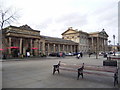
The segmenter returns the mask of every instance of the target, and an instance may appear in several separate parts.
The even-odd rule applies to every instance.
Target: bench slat
[[[64,70],[70,71],[79,72],[77,70],[70,68],[65,68],[59,67],[59,69]]]
[[[112,69],[100,68],[94,67],[96,68],[90,67],[84,67],[84,70],[90,70],[97,71],[108,72],[115,73],[116,71],[116,69]]]
[[[105,76],[113,77],[115,76],[111,75],[100,73],[91,72],[83,71],[84,74],[92,74],[102,76],[100,75]]]

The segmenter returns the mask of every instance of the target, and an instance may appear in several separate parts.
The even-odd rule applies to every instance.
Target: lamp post
[[[108,47],[108,51],[111,51],[110,45],[111,41],[110,39],[108,42],[109,43]]]
[[[114,43],[114,57],[115,55],[115,35],[113,35]]]
[[[108,42],[110,46],[111,40],[108,41]]]

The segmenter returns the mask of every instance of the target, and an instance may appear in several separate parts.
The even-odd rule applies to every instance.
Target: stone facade
[[[103,52],[107,51],[107,44],[108,36],[106,32],[105,33],[104,29],[100,32],[87,33],[82,31],[74,30],[73,30],[71,26],[69,29],[68,27],[68,31],[67,29],[63,34],[62,32],[62,38],[67,40],[71,40],[75,42],[79,43],[78,51],[87,52],[92,52],[101,51],[105,51]]]
[[[73,52],[71,53],[76,52],[77,52],[78,48],[78,43],[76,43],[70,40],[66,40],[59,38],[45,36],[41,36],[42,39],[45,40],[45,54],[48,55],[51,53],[62,52],[66,53]]]
[[[81,31],[75,30],[72,29],[72,27],[68,28],[69,29],[62,33],[62,38],[57,38],[53,37],[45,36],[40,35],[40,31],[38,30],[34,30],[30,27],[28,25],[24,25],[19,27],[14,26],[10,26],[2,30],[2,47],[3,51],[2,53],[8,57],[16,57],[20,56],[22,57],[27,55],[27,52],[30,52],[30,55],[33,56],[38,56],[42,54],[48,55],[51,53],[55,53],[62,52],[67,53],[72,52],[81,52],[79,51],[85,52],[89,52],[106,51],[107,49],[107,43],[108,37],[107,33],[103,30],[100,32],[89,33]]]
[[[40,36],[40,31],[34,30],[29,27],[30,26],[24,25],[20,27],[10,26],[2,30],[3,35],[2,40],[4,52],[8,57],[12,57],[17,56],[17,54],[21,55],[26,56],[26,52],[30,52],[31,55],[38,55],[38,50],[36,49],[34,50],[33,48],[38,48],[38,42],[40,42],[40,38],[39,34]]]
[[[66,52],[64,53],[73,52],[77,52],[78,43],[73,42],[73,41],[61,39],[62,38],[57,38],[45,36],[41,36],[40,33],[40,31],[36,30],[34,30],[30,27],[28,25],[24,25],[19,27],[14,26],[10,26],[2,30],[2,44],[4,51],[3,49],[3,54],[7,56],[6,57],[10,58],[13,57],[18,57],[18,56],[22,57],[27,55],[27,52],[30,52],[30,55],[33,56],[38,56],[42,53],[43,54],[50,55],[48,54],[55,52],[53,53],[58,52]]]

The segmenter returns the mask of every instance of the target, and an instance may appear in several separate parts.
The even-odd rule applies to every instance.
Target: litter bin
[[[106,61],[103,61],[103,66],[113,66],[117,67],[117,61],[108,60],[104,60]]]

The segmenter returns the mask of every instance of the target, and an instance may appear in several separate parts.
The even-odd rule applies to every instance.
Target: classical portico
[[[63,38],[59,38],[44,36],[40,35],[40,31],[38,30],[34,30],[30,27],[28,25],[24,25],[19,27],[14,26],[10,26],[4,29],[3,28],[3,32],[4,38],[2,39],[3,41],[3,46],[5,53],[9,59],[9,57],[16,57],[20,56],[21,57],[25,57],[27,56],[27,52],[31,53],[30,54],[30,56],[38,56],[42,54],[49,55],[50,53],[65,52],[65,53],[72,52],[77,52],[78,43],[72,42],[74,41],[67,40],[61,39]]]
[[[108,50],[107,46],[108,47],[107,39],[108,41],[107,37],[108,39],[108,36],[104,30],[104,29],[100,32],[89,33],[89,39],[90,47],[90,51],[93,52],[99,51],[99,52],[103,51],[104,52]]]
[[[6,40],[2,42],[6,43],[5,47],[3,44],[3,47],[6,51],[6,55],[7,53],[9,58],[10,57],[18,56],[18,54],[24,56],[26,56],[26,52],[30,52],[31,55],[38,55],[38,51],[40,38],[40,31],[36,30],[34,30],[27,25],[24,25],[19,27],[11,26],[10,26],[6,28],[3,30],[5,33],[5,38],[2,40]]]
[[[66,31],[62,33],[62,38],[66,40],[71,40],[79,44],[78,49],[78,51],[86,52],[90,52],[103,51],[105,52],[107,49],[107,44],[108,36],[106,32],[105,33],[104,29],[100,32],[87,33],[82,31],[82,30],[77,31],[79,30],[73,30],[73,29],[71,26],[70,29],[69,27],[67,31],[66,29]]]

